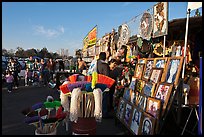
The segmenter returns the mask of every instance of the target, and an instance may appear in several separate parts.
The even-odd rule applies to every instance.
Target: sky
[[[115,28],[117,32],[118,26],[126,22],[128,22],[135,17],[142,14],[147,10],[152,8],[158,2],[2,2],[2,48],[9,50],[11,49],[16,50],[17,47],[21,47],[25,50],[33,48],[41,50],[42,48],[46,47],[49,52],[56,52],[61,49],[69,49],[69,55],[73,56],[76,49],[83,49],[83,39],[92,28],[97,25],[97,38],[101,38],[103,36],[107,33],[111,32],[112,28]],[[169,21],[174,19],[186,17],[187,2],[169,2],[168,15],[168,19]],[[202,15],[202,8],[199,8],[200,11]],[[191,16],[195,15],[192,11]]]

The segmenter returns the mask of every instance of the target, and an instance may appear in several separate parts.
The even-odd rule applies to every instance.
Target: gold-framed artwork
[[[146,82],[147,81],[142,80],[138,80],[137,78],[136,85],[136,91],[142,93],[143,88]]]
[[[130,128],[131,119],[132,115],[133,105],[131,103],[127,102],[125,108],[124,116],[124,120],[123,120],[125,125],[129,128]]]
[[[141,127],[141,124],[142,112],[138,107],[134,106],[132,115],[131,119],[130,130],[134,135],[138,135],[140,127]]]
[[[138,93],[136,95],[136,106],[142,110],[145,111],[146,110],[146,106],[147,98],[144,94]]]
[[[138,79],[141,79],[143,74],[145,64],[139,63],[136,65],[134,76],[134,77]]]
[[[139,135],[154,135],[155,131],[156,119],[147,113],[145,112],[141,113],[144,114],[142,116],[141,123],[141,127],[139,131]]]
[[[161,107],[161,100],[160,99],[156,99],[151,97],[148,97],[147,101],[146,112],[150,114],[155,118],[159,119]]]
[[[126,101],[130,101],[131,96],[131,92],[130,88],[125,88],[124,91],[123,95],[123,99],[128,100]]]
[[[159,58],[155,58],[154,63],[153,67],[154,66],[156,68],[163,68],[165,70],[168,59],[168,57],[157,57]]]
[[[155,6],[154,4],[153,11],[153,17],[154,15],[153,20],[154,18],[153,25],[153,38],[154,38],[166,35],[168,34],[168,2],[161,2],[157,3]]]
[[[162,82],[158,83],[158,84],[156,88],[154,97],[161,100],[161,101],[163,105],[162,112],[161,116],[162,116],[165,110],[169,100],[170,96],[172,92],[173,84]]]
[[[147,96],[152,96],[150,97],[154,96],[154,92],[155,90],[156,84],[151,82],[146,82],[143,88],[143,89],[142,93]]]
[[[130,83],[129,88],[133,91],[135,91],[136,84],[137,78],[133,76]]]
[[[163,74],[163,68],[152,68],[149,79],[150,82],[155,83],[156,83],[160,82],[162,74]]]
[[[178,85],[179,78],[181,70],[183,65],[182,66],[183,62],[183,57],[181,56],[177,56],[179,57],[169,57],[168,60],[167,64],[167,68],[164,74],[164,78],[163,76],[161,81],[163,82],[172,83],[173,83],[176,88]]]
[[[154,62],[154,58],[148,58],[147,60],[146,58],[146,63],[144,69],[142,77],[142,80],[147,81],[149,80],[149,78]]]
[[[139,60],[138,58],[138,63],[145,64],[146,62],[146,58],[140,58]]]

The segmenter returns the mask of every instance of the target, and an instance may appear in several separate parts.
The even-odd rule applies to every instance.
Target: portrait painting
[[[131,94],[130,88],[125,88],[124,91],[123,98],[128,101],[130,100]]]
[[[132,132],[136,135],[138,135],[138,132],[141,124],[140,124],[142,113],[137,107],[134,107],[132,117],[130,128]]]
[[[150,80],[149,79],[150,74],[154,63],[154,58],[150,58],[146,60],[146,64],[145,65],[143,74],[142,79],[146,81]]]
[[[144,64],[138,63],[136,66],[134,77],[138,79],[141,79],[143,72],[144,68]]]
[[[160,82],[162,74],[163,74],[163,68],[152,68],[152,69],[149,80],[151,82],[156,83]]]
[[[136,83],[137,78],[133,76],[131,81],[129,87],[131,90],[135,91]]]
[[[136,100],[136,106],[144,111],[145,111],[146,107],[147,97],[146,96],[142,94],[138,94],[138,96]]]
[[[151,98],[154,94],[154,92],[156,84],[151,82],[147,82],[146,84],[145,82],[145,85],[143,89],[143,92],[142,93],[147,96],[151,96]]]
[[[140,135],[152,135],[156,132],[154,132],[156,120],[155,118],[145,112],[144,111],[143,116],[141,123],[141,128]]]
[[[161,100],[160,99],[156,99],[154,98],[148,97],[147,102],[146,112],[152,115],[153,117],[158,118],[159,118],[160,112]]]
[[[153,38],[160,37],[158,36],[163,36],[168,34],[168,2],[161,2],[157,3],[155,6],[154,4],[153,11]]]
[[[163,104],[163,108],[162,113],[162,115],[165,110],[171,94],[172,92],[172,90],[173,84],[167,83],[159,83],[157,86],[156,90],[155,91],[155,95],[154,97],[161,100],[162,104]]]
[[[125,107],[126,102],[121,98],[120,101],[117,113],[117,117],[122,121],[124,113]]]
[[[128,128],[130,125],[132,112],[132,108],[133,106],[131,104],[127,103],[125,109],[124,122]]]
[[[143,14],[140,21],[140,34],[143,39],[149,40],[151,37],[153,26],[153,22],[152,15],[148,12],[147,12],[143,13]]]
[[[178,82],[180,74],[182,67],[183,61],[183,57],[181,56],[177,57],[170,57],[168,60],[167,66],[167,70],[164,75],[166,76],[162,78],[162,82],[173,83],[176,88],[178,86]]]

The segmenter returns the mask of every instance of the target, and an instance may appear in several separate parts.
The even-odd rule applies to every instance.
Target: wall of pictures
[[[123,96],[120,101],[117,112],[117,118],[129,129],[132,134],[137,135],[153,135],[158,133],[160,126],[159,122],[165,114],[166,109],[171,97],[173,90],[177,88],[180,74],[183,61],[182,55],[177,57],[152,58],[142,58],[138,60],[138,63],[135,69],[135,74],[128,88],[125,88]]]

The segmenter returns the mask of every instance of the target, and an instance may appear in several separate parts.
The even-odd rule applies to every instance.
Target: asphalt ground
[[[52,89],[48,87],[32,87],[34,86],[25,87],[22,80],[18,89],[14,89],[11,93],[8,93],[6,87],[2,83],[2,135],[34,135],[35,129],[34,125],[29,125],[23,122],[25,116],[20,112],[24,109],[31,106],[36,103],[45,101],[48,95],[54,96],[52,97],[57,100],[59,99],[59,93],[56,89]],[[162,129],[160,134],[165,135],[180,135],[185,124],[187,120],[190,110],[189,108],[184,108],[182,109],[181,120],[181,125],[179,126],[176,125],[176,118],[175,118],[177,113],[175,109],[172,110],[168,115]],[[114,118],[102,119],[102,122],[98,123],[97,122],[96,131],[96,135],[127,135],[131,134],[120,122],[113,117]],[[192,113],[192,115],[189,120],[189,122],[183,135],[196,135],[197,133],[196,118],[195,113]],[[72,134],[71,123],[69,123],[69,127],[67,132],[65,127],[61,122],[57,129],[57,135],[70,135]],[[194,127],[194,131],[190,133],[189,131],[193,131],[192,130]]]

